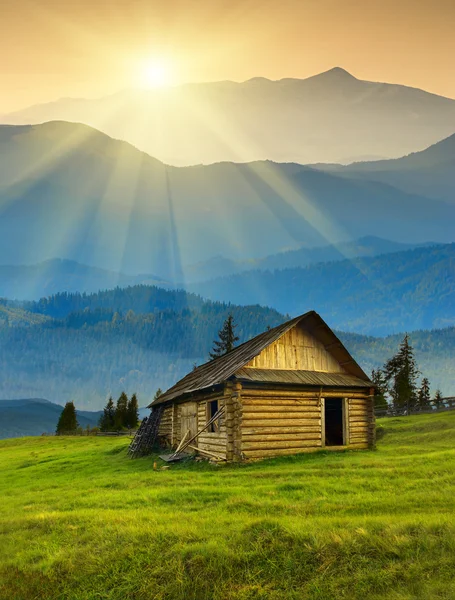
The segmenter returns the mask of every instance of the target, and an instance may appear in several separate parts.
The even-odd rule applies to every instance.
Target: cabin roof
[[[263,376],[276,377],[273,381],[281,383],[295,383],[313,385],[360,386],[360,381],[364,387],[372,384],[368,377],[350,354],[336,335],[316,311],[310,311],[263,333],[240,345],[227,354],[212,360],[196,368],[149,405],[150,407],[170,401],[186,394],[192,393],[219,384],[236,375],[238,379],[246,378],[244,367],[265,348],[277,340],[288,331],[298,324],[302,323],[307,331],[321,342],[324,346],[338,361],[348,374],[323,373],[310,371],[293,371],[294,375],[288,375],[292,372],[285,370],[254,369],[248,368],[248,380],[252,381],[253,371],[257,372],[258,377],[255,381],[269,381]],[[285,377],[294,378],[292,382]],[[279,377],[285,378],[279,382]]]

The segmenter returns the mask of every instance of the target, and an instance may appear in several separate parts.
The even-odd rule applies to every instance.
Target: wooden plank
[[[320,402],[321,430],[321,443],[322,447],[325,447],[325,436],[326,438],[325,431],[325,400],[324,398],[320,398]]]
[[[349,408],[349,399],[345,397],[342,401],[342,408],[343,430],[343,439],[344,445],[349,444],[349,438],[350,434],[349,425],[349,419],[350,415]]]

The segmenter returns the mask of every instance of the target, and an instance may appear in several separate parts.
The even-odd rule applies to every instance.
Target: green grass
[[[384,433],[375,452],[317,453],[241,465],[215,466],[204,463],[179,464],[163,471],[153,471],[153,457],[129,461],[126,455],[128,440],[107,438],[26,438],[0,442],[0,599],[61,599],[295,600],[455,599],[455,412],[451,413],[382,420]]]

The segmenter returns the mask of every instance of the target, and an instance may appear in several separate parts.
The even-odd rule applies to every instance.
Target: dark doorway
[[[340,446],[344,444],[343,427],[343,403],[342,399],[334,398],[325,398],[325,446]]]

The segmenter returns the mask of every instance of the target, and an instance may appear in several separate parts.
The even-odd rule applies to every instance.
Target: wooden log
[[[272,416],[275,415],[286,415],[290,414],[309,415],[308,417],[301,417],[304,419],[311,419],[314,415],[320,415],[321,409],[315,406],[314,408],[302,407],[295,406],[277,407],[273,409],[269,406],[244,406],[242,410],[242,414],[245,419],[255,419],[257,414],[268,414]]]
[[[294,427],[317,426],[321,427],[321,420],[313,418],[311,419],[260,419],[244,420],[243,425],[247,428],[270,427]]]
[[[253,442],[268,441],[294,441],[321,440],[321,432],[316,432],[314,433],[301,433],[295,434],[297,433],[263,434],[259,434],[244,436],[242,438],[242,444]]]
[[[292,391],[280,390],[273,390],[269,389],[244,389],[242,393],[242,399],[265,398],[270,399],[277,398],[291,398],[296,400],[301,399],[318,399],[318,391],[299,392],[294,390]],[[324,397],[346,397],[352,399],[368,399],[368,394],[361,390],[351,389],[348,388],[342,391],[336,388],[323,388],[322,395]]]
[[[314,412],[278,412],[280,413],[271,412],[249,413],[243,412],[243,418],[244,422],[248,421],[264,419],[310,419],[320,419],[320,411],[316,411]]]
[[[314,433],[321,434],[321,427],[317,425],[316,426],[298,427],[289,426],[287,427],[242,427],[242,437],[247,437],[250,435],[264,435],[271,434],[275,435],[284,434],[292,434],[299,435]]]
[[[350,408],[348,412],[350,417],[363,417],[366,419],[368,419],[368,412],[365,408],[365,410],[361,409],[354,409]]]
[[[317,407],[319,403],[317,399],[308,399],[278,398],[274,399],[260,398],[254,398],[242,397],[242,403],[244,407],[249,406],[272,406],[270,407],[292,406]]]
[[[295,441],[267,441],[261,442],[257,441],[251,442],[242,441],[242,450],[246,452],[249,450],[276,449],[299,448],[321,446],[320,440],[297,440]]]
[[[272,449],[268,450],[245,450],[244,454],[246,458],[271,458],[277,456],[291,455],[309,452],[313,452],[321,449],[321,446],[315,446],[311,448],[302,447],[300,448]]]

